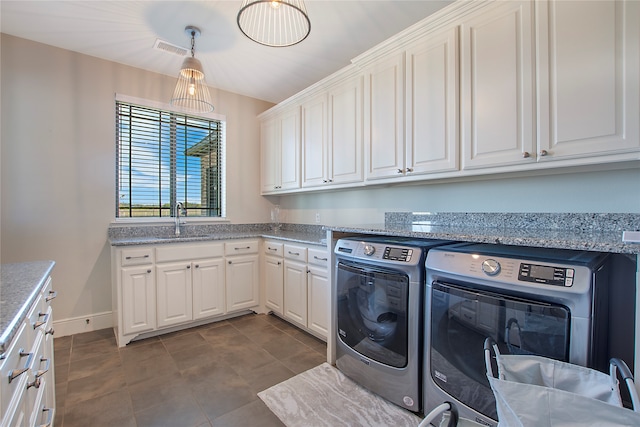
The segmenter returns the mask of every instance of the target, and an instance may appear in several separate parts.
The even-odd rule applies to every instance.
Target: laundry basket
[[[426,415],[419,425],[419,427],[428,427],[433,424],[429,424],[436,419],[441,413],[442,416],[439,427],[485,427],[483,425],[467,419],[459,418],[458,411],[456,407],[453,403],[446,401],[432,410],[429,414]]]
[[[495,397],[499,423],[499,427],[535,427],[636,426],[640,426],[640,403],[632,375],[626,364],[621,359],[611,359],[609,375],[596,370],[535,355],[512,355],[500,354],[498,347],[491,338],[487,338],[484,345],[487,376]],[[617,377],[618,369],[631,397],[634,410],[623,408]],[[497,376],[493,373],[492,360],[493,352],[498,369]]]

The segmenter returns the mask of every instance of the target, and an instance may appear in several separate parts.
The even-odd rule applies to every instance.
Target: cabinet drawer
[[[307,260],[307,248],[302,246],[291,245],[285,244],[284,247],[284,258],[306,262]]]
[[[140,265],[153,263],[153,247],[145,247],[143,248],[139,248],[123,249],[121,252],[121,265],[124,266]]]
[[[162,245],[156,248],[156,262],[162,262],[200,259],[207,258],[215,258],[222,257],[224,252],[222,243],[204,243],[202,244],[176,244]]]
[[[325,248],[308,248],[308,263],[314,265],[326,268],[328,265],[329,259],[328,250]]]
[[[264,244],[264,253],[270,255],[283,257],[283,243],[279,243],[271,241],[265,241]]]
[[[238,255],[254,253],[258,253],[259,249],[258,248],[258,240],[244,240],[242,241],[237,241],[229,242],[225,243],[225,255]]]

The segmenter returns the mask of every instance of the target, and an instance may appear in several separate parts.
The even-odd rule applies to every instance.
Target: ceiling
[[[176,76],[184,57],[152,48],[157,39],[190,49],[190,40],[183,29],[189,24],[201,28],[202,35],[196,39],[196,57],[202,61],[208,85],[232,92],[276,103],[285,99],[349,64],[350,60],[393,35],[444,7],[453,1],[419,0],[406,1],[386,0],[305,0],[311,24],[311,33],[303,42],[290,47],[276,48],[260,45],[246,38],[237,27],[236,18],[242,1],[181,1],[45,0],[1,0],[0,5],[1,29],[4,33],[166,75]]]

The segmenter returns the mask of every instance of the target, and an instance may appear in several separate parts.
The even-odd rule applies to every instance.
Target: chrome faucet
[[[180,216],[182,212],[183,216],[186,212],[182,203],[183,202],[177,202],[175,206],[175,212],[174,216],[175,222],[175,235],[178,236],[180,235],[180,226],[181,222],[180,221]]]

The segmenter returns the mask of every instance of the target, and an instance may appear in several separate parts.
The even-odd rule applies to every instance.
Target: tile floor
[[[172,427],[227,427],[258,425],[264,427],[284,425],[267,408],[257,396],[258,392],[326,361],[326,344],[310,335],[272,315],[249,315],[143,340],[118,348],[112,328],[54,339],[57,410],[55,427],[93,426]]]

